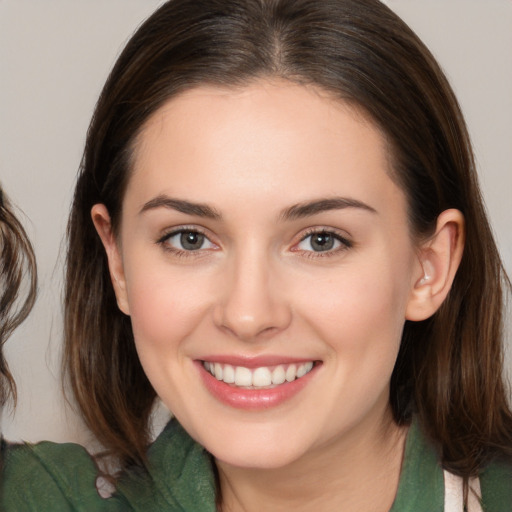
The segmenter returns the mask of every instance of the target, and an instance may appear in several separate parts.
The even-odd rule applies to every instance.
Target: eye
[[[175,231],[166,235],[158,242],[166,245],[166,247],[178,251],[197,251],[203,249],[211,249],[216,247],[206,236],[206,235],[196,230],[182,229],[183,230]]]
[[[297,250],[303,251],[320,252],[334,252],[338,250],[347,248],[353,246],[349,241],[337,234],[323,230],[310,233],[303,237],[299,244],[297,246]]]

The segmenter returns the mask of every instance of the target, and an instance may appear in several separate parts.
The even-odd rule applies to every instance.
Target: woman
[[[312,1],[260,0],[199,2],[176,0],[164,4],[135,34],[119,58],[100,97],[90,129],[69,223],[65,323],[67,375],[86,423],[124,470],[115,497],[105,504],[125,510],[338,510],[427,511],[469,508],[489,510],[511,510],[512,419],[502,375],[503,288],[509,286],[482,205],[468,136],[456,99],[433,57],[416,37],[390,10],[375,0]],[[157,394],[176,416],[149,450],[150,416]]]
[[[64,445],[60,446],[49,443],[41,443],[37,446],[8,444],[2,438],[0,449],[0,494],[1,510],[52,510],[59,511],[70,510],[70,502],[66,494],[70,492],[80,497],[86,507],[88,492],[94,498],[88,502],[94,504],[95,510],[100,510],[104,503],[108,503],[100,498],[95,489],[96,468],[90,459],[80,447]],[[3,347],[12,332],[23,322],[30,312],[35,302],[37,285],[37,270],[34,252],[25,230],[16,216],[8,199],[0,186],[0,386],[0,406],[4,406],[10,397],[16,405],[16,385],[3,354]],[[64,482],[78,465],[80,469],[82,484],[78,483],[74,486]],[[85,478],[89,466],[93,480]],[[11,477],[16,481],[13,485],[9,484]],[[62,480],[57,479],[59,474],[65,475]],[[82,486],[88,490],[81,492]]]
[[[96,490],[97,469],[92,460],[80,446],[68,444],[60,445],[44,442],[37,445],[10,444],[0,439],[0,509],[17,511],[40,510],[56,511],[77,510],[99,510],[108,506],[110,510],[117,510],[114,500],[103,500]],[[31,242],[0,185],[0,408],[11,398],[16,405],[16,386],[3,352],[4,344],[15,329],[26,319],[35,302],[37,287],[37,270],[35,257]],[[78,470],[80,477],[76,482],[74,476]]]

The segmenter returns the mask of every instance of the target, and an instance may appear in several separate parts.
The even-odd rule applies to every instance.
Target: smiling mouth
[[[218,362],[202,361],[202,364],[205,370],[218,380],[237,388],[246,389],[270,389],[285,383],[290,383],[305,376],[312,370],[315,365],[315,361],[310,361],[298,364],[284,364],[270,367],[264,366],[252,369],[241,366],[235,366]]]

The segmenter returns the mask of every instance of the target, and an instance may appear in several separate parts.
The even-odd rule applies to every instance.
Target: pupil
[[[203,244],[204,240],[204,236],[200,233],[192,232],[185,232],[181,234],[180,241],[183,248],[187,250],[195,250],[200,249]]]
[[[311,243],[312,247],[315,251],[326,251],[332,249],[334,245],[334,240],[331,234],[325,233],[318,233],[312,237]]]

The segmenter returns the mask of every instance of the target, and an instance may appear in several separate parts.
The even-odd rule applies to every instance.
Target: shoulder
[[[45,442],[34,444],[9,444],[2,440],[2,459],[1,510],[12,511],[49,510],[63,512],[85,510],[113,510],[114,501],[100,498],[95,485],[98,472],[94,462],[82,446],[70,443],[60,444]]]
[[[427,512],[449,510],[446,506],[446,479],[438,452],[433,444],[424,433],[416,418],[410,428],[407,438],[399,486],[394,505],[391,512],[402,512],[406,511]],[[482,501],[482,512],[512,512],[512,462],[496,461],[487,466],[479,475],[479,479]]]
[[[438,460],[437,453],[433,444],[427,439],[416,418],[414,418],[407,435],[398,489],[393,506],[390,512],[442,512],[444,508],[444,491],[443,472]]]
[[[211,456],[185,432],[176,420],[171,420],[162,433],[150,447],[148,451],[148,466],[146,470],[134,469],[127,471],[121,478],[119,482],[116,497],[122,501],[124,507],[133,511],[150,512],[164,510],[194,510],[194,512],[215,512],[215,480]]]
[[[512,461],[496,461],[488,466],[480,475],[480,482],[484,512],[510,512],[512,509]]]

